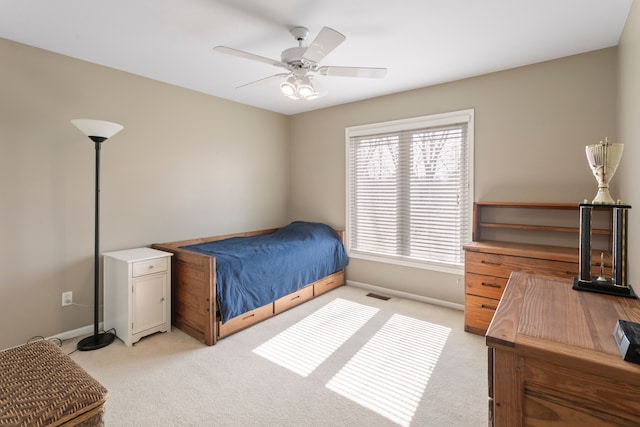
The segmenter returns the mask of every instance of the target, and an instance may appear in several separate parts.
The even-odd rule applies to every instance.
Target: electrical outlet
[[[72,291],[67,291],[62,293],[62,306],[65,306],[72,305],[73,302]]]

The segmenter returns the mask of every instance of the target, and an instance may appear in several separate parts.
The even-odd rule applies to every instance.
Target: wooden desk
[[[539,426],[640,426],[640,365],[623,361],[615,342],[612,333],[618,318],[640,323],[640,300],[617,297],[573,290],[569,279],[556,279],[513,272],[487,333],[486,340],[489,350],[489,378],[490,424],[498,427]]]

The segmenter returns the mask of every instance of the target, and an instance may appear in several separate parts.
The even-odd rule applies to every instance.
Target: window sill
[[[358,259],[401,266],[434,271],[451,274],[462,276],[464,276],[464,265],[457,266],[407,260],[379,255],[378,256],[374,255],[366,254],[355,252],[351,252],[348,254],[350,259]]]

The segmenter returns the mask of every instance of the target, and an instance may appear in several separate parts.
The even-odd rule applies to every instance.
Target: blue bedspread
[[[324,224],[296,221],[273,233],[247,237],[238,237],[181,247],[188,250],[210,255],[216,257],[216,278],[218,303],[223,323],[236,316],[262,306],[299,289],[303,286],[342,269],[347,265],[348,259],[342,242],[335,230]]]

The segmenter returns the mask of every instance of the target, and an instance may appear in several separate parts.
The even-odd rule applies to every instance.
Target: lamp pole
[[[122,130],[123,126],[115,123],[95,120],[83,119],[72,120],[72,123],[90,138],[94,142],[95,148],[95,202],[94,243],[94,331],[93,335],[80,340],[77,345],[77,349],[81,351],[95,350],[106,346],[112,343],[115,338],[115,334],[108,332],[99,333],[99,281],[100,219],[100,164],[101,144],[110,137]]]

